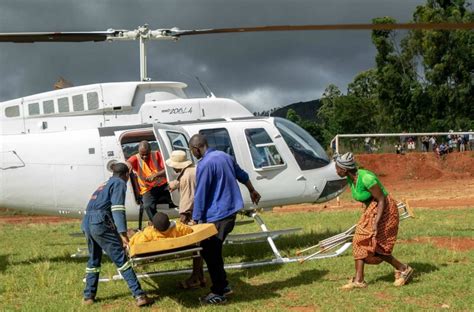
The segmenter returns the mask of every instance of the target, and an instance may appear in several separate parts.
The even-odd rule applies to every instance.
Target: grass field
[[[367,289],[345,292],[338,289],[353,274],[353,262],[350,251],[337,258],[313,261],[302,264],[293,264],[228,271],[228,276],[235,293],[226,305],[225,310],[236,311],[394,311],[444,310],[465,311],[474,310],[474,252],[473,248],[462,251],[455,248],[441,247],[426,237],[435,237],[450,241],[472,240],[474,233],[474,209],[430,210],[416,210],[417,218],[401,222],[399,236],[400,242],[396,245],[394,253],[400,260],[408,262],[416,271],[413,282],[401,288],[392,287],[393,271],[389,265],[367,266],[366,273]],[[85,307],[81,305],[85,259],[73,259],[68,256],[80,245],[85,245],[84,239],[71,237],[69,233],[79,231],[79,221],[57,224],[0,224],[0,311],[81,311],[85,310],[122,311],[137,310],[125,283],[121,281],[99,284],[98,303],[91,307]],[[279,239],[277,244],[286,256],[293,256],[296,250],[313,244],[319,240],[344,230],[355,222],[359,214],[358,210],[314,213],[265,213],[264,218],[269,228],[304,227],[303,231],[298,234]],[[222,310],[224,307],[205,307],[198,304],[197,297],[203,295],[209,290],[180,291],[175,284],[186,276],[167,276],[154,279],[142,279],[142,285],[157,302],[147,310],[176,311],[191,310]],[[226,263],[271,258],[271,250],[264,244],[225,246]],[[189,261],[159,264],[160,269],[189,267]],[[101,274],[105,276],[115,274],[115,267],[106,258]],[[243,232],[257,230],[257,225],[249,224],[237,228],[234,232]]]

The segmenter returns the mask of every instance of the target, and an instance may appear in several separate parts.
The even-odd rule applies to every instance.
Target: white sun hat
[[[181,150],[174,150],[176,151],[172,151],[170,158],[166,160],[166,164],[170,167],[177,169],[182,169],[187,167],[192,164],[192,161],[188,160],[185,152]]]

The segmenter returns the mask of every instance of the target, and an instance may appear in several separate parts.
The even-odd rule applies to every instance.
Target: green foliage
[[[373,30],[372,41],[376,49],[375,68],[359,73],[348,86],[347,94],[343,94],[334,84],[329,85],[323,94],[322,105],[316,116],[319,121],[320,140],[326,145],[337,133],[401,132],[446,131],[450,129],[460,129],[465,130],[473,128],[474,120],[474,32],[470,30],[419,30],[411,31],[401,40],[396,38],[394,30]],[[426,4],[417,7],[413,16],[414,22],[424,23],[447,22],[474,22],[474,14],[465,0],[428,0]],[[396,19],[389,17],[374,18],[373,23],[395,23]],[[291,118],[298,123],[303,123],[293,111]]]

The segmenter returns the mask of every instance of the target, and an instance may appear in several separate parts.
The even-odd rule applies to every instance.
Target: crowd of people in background
[[[444,138],[442,136],[439,142],[437,137],[433,135],[431,136],[423,136],[420,138],[421,144],[420,148],[422,152],[427,152],[431,151],[440,156],[453,152],[474,151],[474,134],[454,134],[454,130],[450,130],[448,135]],[[402,136],[400,139],[400,145],[396,145],[396,152],[401,154],[404,150],[411,151],[416,150],[416,144],[417,138],[412,136]],[[462,130],[457,131],[462,133]],[[472,130],[468,131],[472,133]]]
[[[454,152],[474,151],[474,136],[473,131],[471,128],[468,133],[460,134],[456,134],[453,130],[449,130],[449,134],[446,136],[425,135],[420,137],[413,136],[408,134],[400,136],[400,142],[394,145],[396,154],[404,154],[408,152],[420,151],[425,152],[433,152],[437,155],[440,156]],[[364,149],[366,153],[371,153],[376,152],[379,148],[377,145],[376,139],[368,137],[364,138]],[[462,130],[457,131],[462,133]]]

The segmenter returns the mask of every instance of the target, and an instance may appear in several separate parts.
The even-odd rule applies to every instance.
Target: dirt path
[[[53,223],[70,222],[74,222],[78,221],[78,219],[50,216],[0,216],[0,223],[16,224],[23,223],[21,224],[43,223]]]

